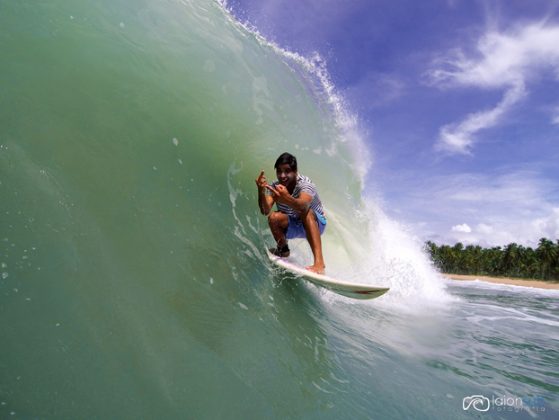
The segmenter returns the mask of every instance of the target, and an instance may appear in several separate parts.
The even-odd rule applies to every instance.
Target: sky
[[[501,246],[512,242],[535,247],[540,237],[559,240],[559,2],[547,0],[401,0],[228,0],[227,5],[241,21],[250,23],[261,34],[281,47],[310,58],[316,52],[324,61],[336,90],[344,99],[347,107],[358,119],[362,136],[371,152],[372,164],[366,180],[364,194],[379,200],[383,209],[423,241]]]

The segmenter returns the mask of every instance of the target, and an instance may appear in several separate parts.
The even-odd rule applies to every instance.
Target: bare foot
[[[324,274],[325,272],[325,267],[324,265],[320,265],[314,264],[314,265],[306,267],[306,270],[308,270],[317,274]]]

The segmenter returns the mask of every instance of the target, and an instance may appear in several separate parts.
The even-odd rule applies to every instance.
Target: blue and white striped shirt
[[[308,194],[313,198],[310,204],[310,208],[324,217],[324,210],[315,185],[308,177],[298,174],[295,187],[291,195],[295,198],[299,198],[301,191]],[[276,202],[277,207],[279,211],[295,218],[299,218],[299,214],[293,209],[287,205]],[[279,181],[274,181],[271,186],[275,188],[279,184]]]

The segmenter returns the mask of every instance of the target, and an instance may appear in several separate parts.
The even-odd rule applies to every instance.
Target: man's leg
[[[307,238],[308,241],[314,256],[314,265],[305,268],[311,271],[315,272],[319,274],[323,274],[325,270],[325,265],[322,252],[321,238],[317,220],[316,217],[315,212],[310,209],[305,214],[301,215]]]
[[[281,249],[287,245],[287,241],[285,233],[288,227],[289,223],[289,219],[287,215],[278,211],[274,211],[268,216],[268,220],[269,226],[273,236],[276,241],[277,245],[277,249]],[[287,250],[287,255],[281,255],[286,257],[289,256],[289,252]]]

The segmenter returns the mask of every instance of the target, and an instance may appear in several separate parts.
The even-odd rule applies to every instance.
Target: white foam
[[[226,14],[226,16],[232,25],[240,30],[251,33],[262,46],[272,49],[275,53],[284,58],[288,65],[304,71],[299,73],[314,88],[313,92],[319,95],[330,108],[336,127],[341,130],[342,135],[334,140],[328,145],[324,145],[324,150],[327,155],[335,157],[338,153],[338,142],[351,144],[350,150],[352,154],[353,165],[362,182],[371,164],[371,156],[360,132],[358,120],[354,114],[349,111],[349,107],[343,96],[338,93],[327,69],[327,62],[318,52],[314,52],[308,57],[286,49],[267,39],[252,25],[248,22],[241,22],[236,19],[226,0],[217,0]]]
[[[446,292],[443,278],[433,267],[428,257],[422,250],[423,244],[407,232],[404,227],[386,216],[376,201],[342,197],[338,193],[335,200],[329,200],[327,207],[328,227],[323,239],[323,247],[328,275],[345,280],[390,287],[391,291],[380,299],[386,302],[402,304],[403,299],[409,308],[411,302],[447,302],[453,298]],[[360,128],[358,119],[351,111],[346,101],[337,91],[328,72],[326,61],[316,52],[306,57],[281,47],[265,38],[251,24],[238,22],[229,8],[226,0],[218,0],[232,25],[245,35],[250,32],[263,47],[271,49],[304,78],[320,101],[328,106],[335,125],[339,132],[337,136],[328,136],[329,144],[323,144],[319,152],[329,156],[338,156],[338,149],[343,146],[351,155],[351,168],[362,184],[371,165],[371,157]],[[292,249],[296,247],[296,263],[306,266],[313,257],[305,240],[290,242]],[[301,145],[294,145],[297,150],[301,149]],[[318,149],[312,149],[316,154]]]
[[[482,289],[503,290],[514,292],[529,293],[546,295],[555,296],[559,296],[559,290],[555,289],[545,289],[527,285],[519,285],[495,283],[484,281],[479,279],[469,280],[462,280],[458,281],[445,279],[445,283],[454,287],[474,287]]]

